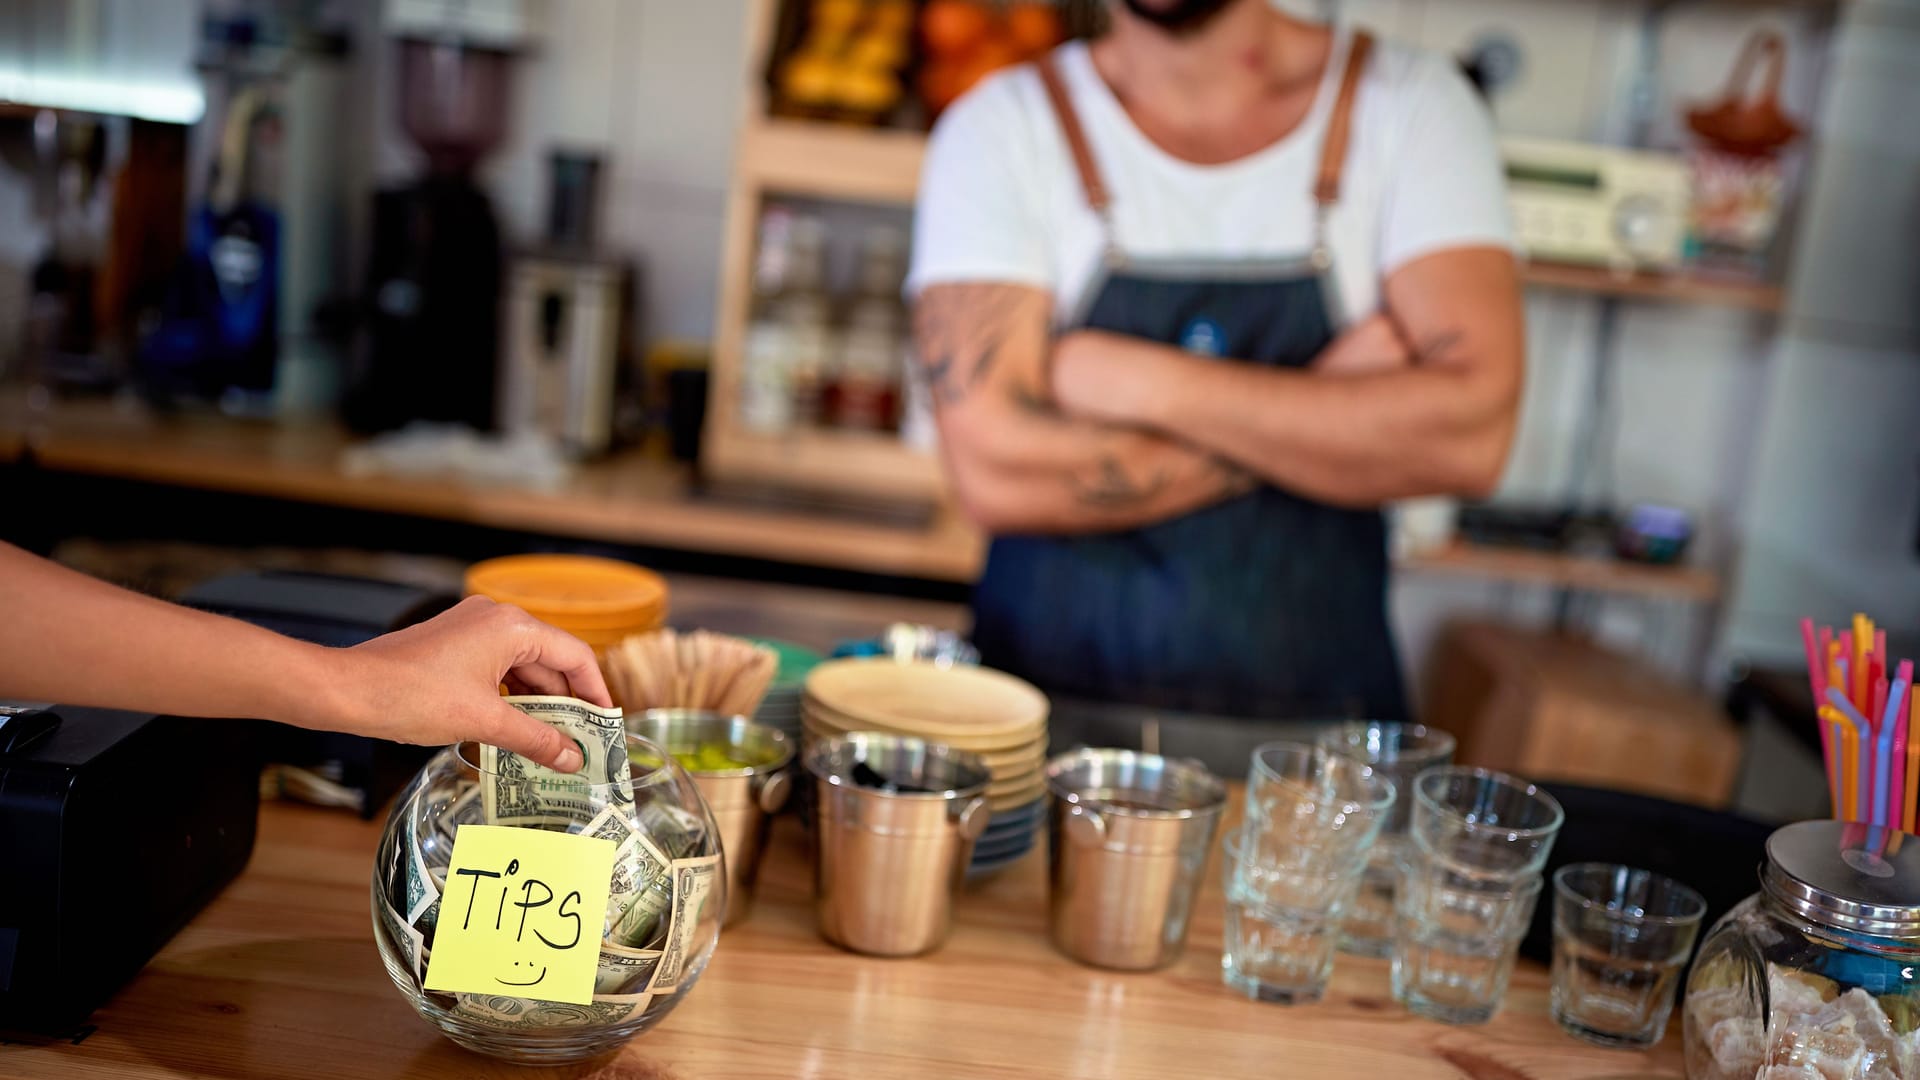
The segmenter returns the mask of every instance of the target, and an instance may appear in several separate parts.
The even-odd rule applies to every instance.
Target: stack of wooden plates
[[[923,662],[900,663],[890,659],[845,659],[821,664],[807,676],[801,706],[806,741],[860,731],[877,731],[915,737],[981,755],[993,776],[986,793],[994,816],[976,846],[974,870],[999,868],[1029,851],[1043,816],[1037,811],[1046,791],[1043,769],[1047,751],[1048,701],[1034,686],[1012,676],[981,667],[943,667]]]

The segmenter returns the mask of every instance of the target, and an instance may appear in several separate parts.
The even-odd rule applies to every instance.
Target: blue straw
[[[1856,821],[1869,822],[1870,791],[1874,733],[1871,725],[1864,720],[1859,712],[1839,687],[1829,686],[1827,692],[1829,702],[1856,728],[1860,759],[1857,763],[1856,775],[1860,778],[1856,784]]]
[[[1896,726],[1895,718],[1907,690],[1906,680],[1897,679],[1889,692],[1882,724],[1877,737],[1875,768],[1874,825],[1888,826],[1889,792],[1889,774],[1892,755],[1893,738]],[[1898,823],[1893,823],[1892,827],[1898,828]]]

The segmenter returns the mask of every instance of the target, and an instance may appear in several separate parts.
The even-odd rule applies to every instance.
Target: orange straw
[[[1854,821],[1857,817],[1857,799],[1859,736],[1853,724],[1844,720],[1836,707],[1829,705],[1821,707],[1820,715],[1836,726],[1838,736],[1836,743],[1840,750],[1840,800],[1836,805],[1836,818],[1842,821]]]
[[[1873,634],[1871,621],[1863,614],[1856,613],[1853,622],[1853,646],[1854,654],[1850,672],[1852,683],[1850,696],[1856,708],[1864,714],[1870,712],[1868,666],[1866,659],[1872,647]]]

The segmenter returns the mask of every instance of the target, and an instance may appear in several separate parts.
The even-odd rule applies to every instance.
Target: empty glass
[[[1393,784],[1359,761],[1328,754],[1306,744],[1270,743],[1255,750],[1249,783],[1249,816],[1241,828],[1225,840],[1226,943],[1222,961],[1224,982],[1257,1000],[1299,1004],[1321,998],[1330,974],[1340,920],[1359,882],[1373,844],[1396,798]]]
[[[1520,939],[1525,935],[1542,886],[1541,871],[1565,815],[1549,794],[1523,780],[1482,768],[1446,767],[1426,770],[1415,779],[1411,835],[1397,899],[1392,977],[1394,994],[1415,1014],[1450,1023],[1480,1023],[1492,1018],[1504,996]]]
[[[1379,957],[1389,956],[1392,947],[1396,888],[1414,801],[1411,792],[1413,779],[1427,768],[1450,764],[1457,743],[1451,734],[1420,724],[1357,720],[1339,723],[1322,733],[1316,742],[1321,748],[1366,762],[1377,773],[1392,781],[1400,795],[1388,815],[1359,886],[1343,920],[1340,947],[1351,954]]]
[[[1584,863],[1565,866],[1555,873],[1552,976],[1552,1011],[1555,1019],[1569,1034],[1606,1047],[1648,1047],[1662,1039],[1680,978],[1697,936],[1707,906],[1700,894],[1682,883],[1650,872],[1612,864]]]

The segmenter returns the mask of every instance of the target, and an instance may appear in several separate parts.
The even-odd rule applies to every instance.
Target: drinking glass
[[[1284,1003],[1302,1003],[1320,999],[1330,975],[1340,919],[1353,896],[1370,851],[1397,795],[1391,782],[1356,760],[1328,754],[1306,744],[1271,743],[1255,750],[1249,783],[1251,810],[1241,828],[1225,840],[1226,944],[1222,961],[1224,982],[1254,999]]]
[[[1396,890],[1413,808],[1412,781],[1424,769],[1450,764],[1456,745],[1453,735],[1421,724],[1358,720],[1338,723],[1320,735],[1317,746],[1364,762],[1391,781],[1400,794],[1387,818],[1341,928],[1340,949],[1355,955],[1388,957],[1392,947]]]
[[[1455,1024],[1486,1022],[1497,1011],[1506,990],[1520,939],[1526,934],[1542,885],[1541,873],[1565,814],[1549,794],[1522,779],[1480,768],[1444,767],[1426,770],[1415,779],[1411,837],[1397,899],[1392,978],[1394,994],[1415,1014]]]
[[[1694,946],[1707,905],[1699,893],[1680,882],[1643,870],[1601,862],[1565,865],[1554,874],[1554,915],[1551,1001],[1554,1018],[1567,1033],[1602,1046],[1642,1048],[1656,1044],[1664,1035],[1681,973]]]

